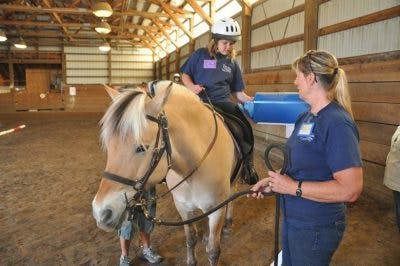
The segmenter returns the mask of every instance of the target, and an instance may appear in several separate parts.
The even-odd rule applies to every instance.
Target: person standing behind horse
[[[138,233],[142,246],[140,258],[149,262],[150,263],[158,263],[162,261],[163,257],[157,253],[157,251],[151,247],[150,236],[154,228],[154,224],[145,217],[143,213],[137,213],[135,218],[133,221],[129,220],[125,220],[122,224],[120,229],[117,232],[119,239],[121,251],[120,262],[120,266],[131,266],[133,262],[129,256],[129,252],[130,244],[136,232]],[[156,202],[153,200],[149,201],[146,207],[149,212],[150,216],[155,217],[156,213]],[[138,88],[146,92],[147,90],[147,83],[143,82],[138,86],[128,85],[114,89],[122,90],[132,88]],[[151,199],[155,197],[156,193],[155,187],[148,189],[144,194],[144,199]]]
[[[359,134],[353,118],[350,99],[345,72],[339,66],[336,58],[329,52],[311,50],[295,60],[292,66],[297,76],[294,83],[298,88],[300,97],[310,105],[310,109],[299,116],[295,124],[295,129],[287,141],[286,148],[290,158],[287,173],[283,175],[272,171],[268,172],[269,177],[261,180],[251,189],[255,191],[272,191],[281,194],[281,207],[283,211],[282,240],[282,251],[283,265],[329,265],[332,257],[341,242],[345,228],[345,202],[355,202],[360,195],[363,187],[363,177],[362,164],[359,146]],[[262,193],[253,193],[253,197],[262,198]]]
[[[232,115],[241,122],[244,132],[243,140],[239,140],[244,159],[242,176],[246,183],[253,184],[257,182],[259,178],[253,166],[252,157],[254,142],[253,132],[251,126],[244,115],[235,103],[231,101],[231,95],[234,95],[238,101],[243,103],[254,100],[243,91],[245,88],[240,68],[234,58],[236,53],[234,48],[235,42],[241,38],[241,29],[237,22],[230,18],[226,18],[219,21],[212,25],[211,31],[212,37],[207,48],[201,48],[195,51],[184,64],[181,68],[183,84],[189,89],[198,95],[205,102],[211,101],[211,104],[219,111]]]

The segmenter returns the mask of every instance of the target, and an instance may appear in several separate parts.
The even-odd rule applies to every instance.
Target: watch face
[[[300,197],[302,195],[302,191],[299,187],[296,191],[296,196]]]

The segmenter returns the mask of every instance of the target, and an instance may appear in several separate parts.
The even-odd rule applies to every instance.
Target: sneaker
[[[158,263],[162,261],[163,259],[163,257],[161,256],[154,250],[150,247],[151,248],[143,248],[141,256],[141,259],[146,260],[151,263]]]
[[[131,259],[127,256],[122,256],[121,254],[120,261],[120,266],[129,266],[133,265],[133,263]]]

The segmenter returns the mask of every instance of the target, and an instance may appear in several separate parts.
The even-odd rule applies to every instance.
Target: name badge
[[[216,69],[217,65],[217,61],[215,60],[204,60],[203,64],[203,68],[206,69]]]
[[[300,128],[297,134],[299,136],[310,136],[312,135],[312,131],[315,123],[303,123]]]

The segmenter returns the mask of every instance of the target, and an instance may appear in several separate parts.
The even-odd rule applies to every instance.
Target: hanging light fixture
[[[27,45],[25,41],[21,38],[20,40],[14,43],[14,46],[19,49],[26,49],[27,47]]]
[[[7,37],[4,31],[2,30],[0,30],[0,42],[3,42],[7,40]]]
[[[109,17],[112,15],[113,11],[109,3],[107,2],[97,2],[94,7],[93,12],[93,13],[95,16],[103,18],[104,17]]]
[[[109,24],[105,21],[101,21],[98,25],[95,26],[96,33],[97,32],[101,34],[107,34],[111,32],[111,28]]]
[[[111,50],[110,44],[107,42],[105,42],[99,46],[99,50],[103,52],[107,52]]]

